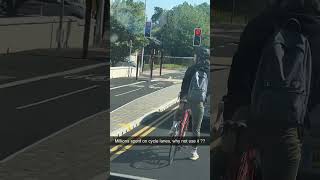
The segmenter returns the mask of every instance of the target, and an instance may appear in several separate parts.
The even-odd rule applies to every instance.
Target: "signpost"
[[[151,35],[152,23],[151,21],[147,21],[145,27],[145,37],[149,37],[150,39]]]

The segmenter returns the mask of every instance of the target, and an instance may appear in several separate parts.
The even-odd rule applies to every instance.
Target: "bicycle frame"
[[[179,131],[179,136],[177,137],[181,138],[185,136],[185,133],[188,127],[189,122],[190,118],[190,109],[186,109],[183,114],[183,118],[180,122]]]

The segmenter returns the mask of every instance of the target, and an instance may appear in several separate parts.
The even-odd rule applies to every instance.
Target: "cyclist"
[[[194,137],[200,137],[200,133],[201,125],[204,113],[204,102],[195,102],[191,101],[188,97],[189,87],[192,79],[196,72],[199,71],[206,72],[204,73],[208,76],[206,77],[209,78],[210,62],[209,60],[210,56],[209,49],[207,49],[203,47],[197,47],[195,50],[195,63],[187,69],[184,76],[181,88],[180,96],[180,104],[178,109],[175,115],[174,121],[170,131],[169,134],[173,133],[175,128],[178,124],[182,116],[183,109],[190,107],[192,116],[192,132]],[[193,145],[191,153],[192,155],[190,159],[194,160],[198,160],[199,156],[197,152],[197,145]]]
[[[309,109],[310,113],[319,104],[320,76],[319,72],[320,62],[320,53],[318,49],[320,42],[320,0],[269,0],[270,7],[249,22],[241,36],[238,50],[234,56],[228,80],[228,92],[224,99],[225,106],[224,119],[228,120],[232,119],[237,109],[243,106],[247,106],[251,101],[251,94],[259,62],[265,45],[268,39],[274,32],[274,26],[277,24],[281,25],[290,18],[295,17],[301,22],[303,34],[307,37],[310,43],[312,58],[312,63],[311,94],[309,100]],[[264,122],[252,121],[250,126],[253,131],[254,141],[261,152],[261,166],[263,179],[268,180],[280,179],[283,180],[295,180],[297,175],[301,156],[301,147],[299,127],[304,125],[308,125],[309,121],[298,122],[293,118],[289,118],[280,122],[268,121]]]

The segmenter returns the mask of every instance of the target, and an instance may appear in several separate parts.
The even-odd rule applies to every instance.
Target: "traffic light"
[[[151,37],[151,31],[152,25],[150,21],[148,21],[147,23],[146,21],[145,28],[145,37]]]
[[[202,35],[202,31],[201,28],[195,28],[194,30],[193,45],[194,46],[200,46],[201,44]]]

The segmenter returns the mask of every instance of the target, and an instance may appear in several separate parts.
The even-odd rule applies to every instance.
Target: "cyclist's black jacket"
[[[193,76],[196,72],[197,70],[201,70],[207,73],[208,78],[209,80],[210,73],[209,75],[210,68],[210,64],[206,63],[198,63],[200,64],[195,64],[189,67],[185,73],[182,84],[181,89],[180,95],[180,99],[182,99],[186,97],[188,93],[190,83]]]
[[[237,51],[233,57],[233,60],[228,80],[228,88],[227,95],[223,98],[225,102],[224,119],[231,119],[236,109],[241,106],[250,104],[251,98],[251,92],[254,81],[257,68],[265,42],[271,36],[274,31],[274,23],[283,24],[289,17],[296,17],[302,24],[303,33],[307,36],[309,40],[311,48],[313,68],[311,91],[309,103],[308,105],[309,111],[316,105],[320,103],[320,17],[308,15],[308,13],[297,14],[293,15],[291,12],[278,9],[278,10],[273,9],[271,10],[267,10],[249,22],[242,33],[240,39],[240,43]]]

